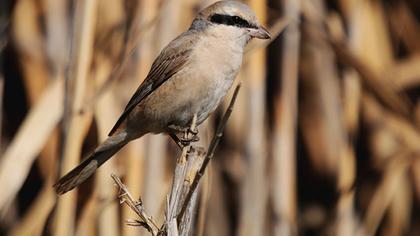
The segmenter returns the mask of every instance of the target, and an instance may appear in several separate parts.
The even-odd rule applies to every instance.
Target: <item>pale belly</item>
[[[129,125],[140,133],[145,133],[149,132],[156,133],[167,132],[169,126],[190,127],[194,115],[197,115],[197,125],[201,124],[217,107],[225,96],[233,82],[234,78],[232,75],[231,78],[217,78],[204,82],[199,85],[197,81],[188,81],[191,79],[179,78],[173,78],[165,83],[139,105],[130,115],[128,119]]]
[[[139,136],[149,132],[156,133],[169,132],[168,126],[176,126],[185,128],[190,127],[194,115],[197,115],[197,124],[201,124],[217,107],[225,96],[232,85],[237,74],[242,60],[242,54],[238,55],[230,55],[237,60],[233,61],[227,56],[225,62],[219,58],[192,58],[194,64],[190,64],[163,84],[136,107],[128,118],[128,125],[131,130],[136,130]],[[208,61],[216,61],[216,63],[209,64]],[[207,62],[199,61],[201,60],[207,60]]]

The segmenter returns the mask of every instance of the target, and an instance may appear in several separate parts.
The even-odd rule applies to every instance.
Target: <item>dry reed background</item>
[[[267,46],[256,42],[250,46],[239,77],[243,82],[243,87],[216,155],[200,185],[199,205],[194,224],[195,235],[420,235],[420,1],[339,0],[335,1],[309,0],[248,0],[248,4],[257,12],[258,18],[269,26],[274,34],[279,34],[285,21],[288,27]],[[0,102],[1,137],[0,178],[0,235],[148,235],[144,229],[126,226],[124,220],[135,217],[127,207],[118,205],[117,190],[110,177],[111,172],[120,175],[134,196],[142,196],[146,209],[158,222],[162,222],[165,196],[169,189],[178,150],[166,136],[149,136],[133,142],[99,170],[96,176],[77,190],[57,199],[51,186],[57,178],[72,167],[100,141],[104,139],[132,93],[145,76],[156,54],[173,38],[188,27],[197,10],[213,2],[209,0],[89,0],[0,0]],[[201,143],[207,143],[221,113],[217,112],[201,130]]]

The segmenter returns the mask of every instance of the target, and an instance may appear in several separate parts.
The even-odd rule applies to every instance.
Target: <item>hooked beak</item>
[[[271,39],[271,36],[269,32],[264,27],[260,26],[258,28],[254,29],[249,29],[249,30],[251,37],[261,39]]]

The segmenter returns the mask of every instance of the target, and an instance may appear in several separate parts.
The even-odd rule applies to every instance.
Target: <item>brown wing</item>
[[[166,81],[183,68],[188,60],[195,37],[190,33],[183,33],[163,49],[160,55],[155,60],[152,65],[151,69],[146,78],[141,84],[131,98],[122,114],[108,135],[111,136],[124,121],[128,115],[137,105]]]

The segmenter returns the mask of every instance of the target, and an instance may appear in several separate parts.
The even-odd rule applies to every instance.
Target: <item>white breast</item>
[[[199,84],[202,86],[201,91],[202,96],[195,101],[194,105],[194,109],[198,114],[198,123],[202,122],[214,111],[225,96],[232,85],[242,63],[242,58],[243,52],[241,47],[232,43],[223,42],[212,40],[203,40],[197,44],[193,54],[194,66],[196,69],[196,76],[192,76],[196,82],[200,80]]]

